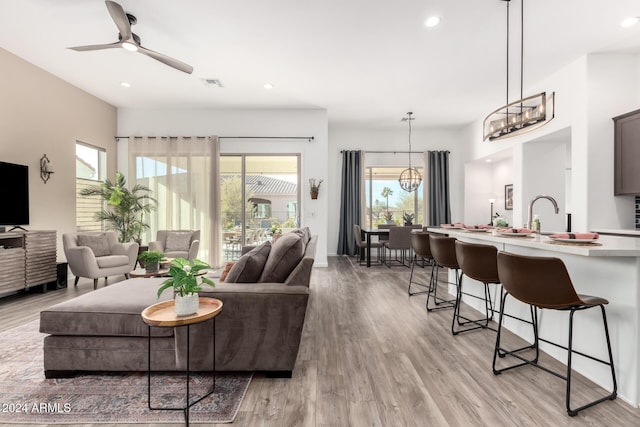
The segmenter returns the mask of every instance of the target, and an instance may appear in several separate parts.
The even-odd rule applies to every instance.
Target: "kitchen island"
[[[527,256],[557,257],[564,261],[577,292],[603,297],[610,301],[606,308],[617,379],[619,397],[636,407],[640,406],[640,354],[639,350],[640,334],[640,239],[631,237],[602,236],[593,244],[556,242],[545,236],[514,237],[498,235],[494,231],[483,232],[434,227],[429,227],[430,232],[446,234],[466,242],[494,245],[499,250]],[[574,328],[574,348],[601,359],[607,359],[601,316],[598,310],[587,310],[576,314]],[[540,337],[555,343],[567,346],[569,313],[543,309],[539,314],[539,325]],[[575,354],[572,364],[574,369],[607,390],[611,390],[610,372],[607,367]],[[515,319],[505,318],[504,326],[518,335],[532,342],[531,326]],[[505,312],[521,318],[528,318],[528,307],[513,298],[508,298]],[[540,348],[548,354],[566,364],[567,351],[541,341]],[[465,276],[464,281],[464,291],[479,296],[483,293],[483,285]],[[500,290],[497,286],[491,294],[498,311]],[[465,303],[480,310],[476,298],[464,298]],[[454,280],[451,272],[450,281]]]

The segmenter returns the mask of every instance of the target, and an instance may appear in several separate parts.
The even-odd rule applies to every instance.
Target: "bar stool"
[[[505,292],[502,297],[499,322],[493,360],[493,371],[496,375],[510,369],[525,365],[533,365],[566,381],[566,409],[569,416],[575,416],[580,411],[607,400],[614,400],[617,395],[617,385],[605,310],[604,305],[609,302],[601,297],[577,294],[564,264],[561,259],[525,256],[499,252],[497,258],[499,277]],[[526,359],[513,350],[509,351],[500,347],[500,343],[504,305],[508,295],[537,309],[569,310],[568,348],[560,346],[568,351],[566,376],[537,364],[539,334],[538,333],[537,314],[534,318],[533,330],[536,349],[536,356],[534,360]],[[610,367],[612,380],[613,391],[608,395],[579,407],[575,409],[571,409],[571,366],[573,352]],[[573,319],[575,312],[600,306],[609,358],[608,362],[577,351],[573,349]],[[501,369],[496,369],[496,356],[500,352],[515,357],[523,362]]]
[[[411,244],[414,254],[411,263],[411,270],[409,278],[408,292],[409,296],[427,293],[432,290],[433,280],[433,274],[435,263],[430,249],[429,238],[430,233],[413,231],[411,234]],[[431,268],[429,284],[428,285],[420,282],[414,281],[414,270],[419,258],[426,262]],[[411,289],[412,284],[413,284],[427,288],[427,290],[416,292],[412,292]]]
[[[455,299],[451,300],[447,300],[437,296],[438,278],[439,269],[444,268],[453,269],[455,273],[455,285],[459,286],[460,279],[459,272],[460,268],[457,261],[455,249],[455,238],[433,234],[429,234],[429,244],[432,256],[435,262],[435,274],[432,280],[431,290],[427,293],[426,310],[430,311],[453,308],[455,307]],[[429,307],[429,299],[433,295],[435,307]]]
[[[473,320],[460,315],[460,308],[463,291],[462,280],[463,276],[461,276],[457,292],[451,331],[453,335],[473,330],[488,328],[489,321],[493,319],[494,310],[491,298],[489,284],[500,284],[497,268],[497,248],[490,245],[469,243],[456,240],[455,245],[456,257],[463,274],[470,278],[483,283],[484,287],[484,298],[479,297],[471,294],[465,294],[473,297],[484,300],[485,310],[485,318]],[[459,327],[471,324],[476,325],[462,330],[456,328],[456,324]]]

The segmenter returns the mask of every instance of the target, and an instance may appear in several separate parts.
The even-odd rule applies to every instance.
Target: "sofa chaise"
[[[200,296],[219,298],[225,306],[215,321],[215,362],[217,371],[263,371],[272,376],[290,377],[297,357],[309,295],[309,284],[318,238],[307,230],[299,238],[295,245],[301,256],[282,281],[258,281],[251,283],[216,282],[215,288],[204,286]],[[44,338],[44,367],[46,378],[70,376],[83,372],[124,371],[147,371],[147,325],[142,321],[141,312],[149,305],[172,298],[171,292],[167,291],[158,299],[157,291],[164,278],[132,278],[53,306],[40,313],[40,332],[47,334]],[[152,369],[158,371],[173,371],[185,369],[186,327],[173,328],[152,328],[151,346]],[[205,323],[191,326],[190,369],[195,370],[211,370],[212,356],[211,324]],[[276,268],[293,259],[290,250],[284,246],[298,237],[279,238],[273,245],[260,277],[268,280],[267,267]],[[243,260],[252,259],[251,254],[265,250],[262,246],[244,255],[237,264],[246,266]]]

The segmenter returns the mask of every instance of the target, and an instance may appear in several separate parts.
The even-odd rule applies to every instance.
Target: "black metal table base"
[[[152,374],[151,363],[151,328],[154,326],[148,325],[148,388],[148,406],[150,410],[170,410],[175,411],[179,410],[183,411],[185,419],[185,425],[189,427],[189,409],[196,404],[214,393],[216,381],[215,368],[215,317],[211,319],[212,323],[213,346],[212,357],[212,371],[211,371],[213,382],[210,390],[205,394],[190,402],[189,403],[190,396],[189,391],[191,371],[190,370],[190,324],[183,325],[187,327],[187,337],[186,368],[186,394],[185,405],[181,407],[153,407],[151,400],[151,378]]]

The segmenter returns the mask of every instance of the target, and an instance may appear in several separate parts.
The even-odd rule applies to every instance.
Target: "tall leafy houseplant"
[[[150,212],[155,209],[157,201],[150,195],[152,191],[144,185],[136,184],[131,189],[127,189],[125,176],[118,172],[114,183],[107,179],[102,184],[88,186],[80,191],[81,196],[98,196],[107,203],[107,208],[97,212],[94,217],[98,221],[104,221],[107,229],[117,231],[119,241],[123,243],[134,241],[140,243],[141,235],[149,226],[144,219],[144,214]]]

